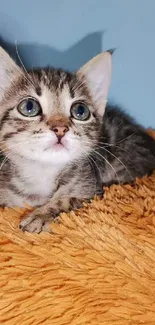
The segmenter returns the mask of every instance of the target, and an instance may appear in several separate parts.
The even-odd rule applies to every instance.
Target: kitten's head
[[[5,152],[43,163],[57,164],[65,164],[80,158],[85,157],[92,149],[97,141],[106,104],[108,89],[110,83],[111,69],[111,55],[107,52],[101,54],[94,58],[75,73],[70,73],[52,68],[35,70],[27,72],[16,65],[16,64],[2,48],[0,48],[0,148]]]

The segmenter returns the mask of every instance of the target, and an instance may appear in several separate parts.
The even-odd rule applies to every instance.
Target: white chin
[[[59,150],[53,150],[48,152],[44,152],[42,156],[42,161],[45,162],[49,162],[54,165],[61,164],[59,165],[64,164],[66,164],[71,161],[71,157],[69,151],[68,151],[64,148],[63,148]]]
[[[72,160],[71,155],[72,157],[71,152],[64,148],[59,148],[61,149],[56,148],[54,151],[54,147],[52,150],[34,151],[28,153],[24,153],[25,158],[31,159],[31,160],[47,164],[56,165],[63,165],[68,163]]]

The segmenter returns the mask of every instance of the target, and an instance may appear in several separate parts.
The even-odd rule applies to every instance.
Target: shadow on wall
[[[68,49],[66,51],[62,52],[47,45],[33,44],[27,44],[23,43],[17,45],[19,55],[25,66],[29,69],[36,67],[44,67],[49,65],[57,68],[61,68],[66,69],[70,71],[74,71],[80,68],[83,64],[102,51],[102,40],[103,32],[96,32],[91,34],[90,34],[85,37],[80,41]],[[16,61],[20,66],[20,63],[16,52],[16,48],[15,44],[9,43],[5,41],[1,36],[0,39],[0,44]]]

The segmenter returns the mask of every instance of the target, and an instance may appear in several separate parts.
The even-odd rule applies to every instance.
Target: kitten
[[[155,142],[145,131],[123,113],[116,108],[106,106],[107,97],[111,74],[111,54],[107,52],[100,54],[85,65],[76,73],[71,73],[51,68],[35,70],[28,72],[18,67],[4,50],[0,47],[0,147],[1,151],[0,182],[1,189],[0,196],[0,206],[23,206],[25,202],[36,208],[21,221],[20,228],[24,231],[34,232],[38,233],[48,229],[48,222],[56,217],[60,212],[75,209],[81,206],[82,202],[91,199],[96,194],[102,197],[103,185],[109,185],[113,183],[125,183],[152,172],[155,167]]]

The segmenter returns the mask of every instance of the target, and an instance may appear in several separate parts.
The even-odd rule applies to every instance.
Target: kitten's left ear
[[[4,49],[0,46],[0,101],[1,101],[3,97],[6,90],[10,87],[12,83],[22,72],[21,70],[12,59]]]
[[[109,52],[105,52],[98,55],[92,59],[81,68],[77,73],[77,75],[78,75],[85,78],[93,100],[96,105],[98,112],[102,117],[104,113],[107,100],[108,91],[111,79],[111,67],[112,69],[111,55]]]

